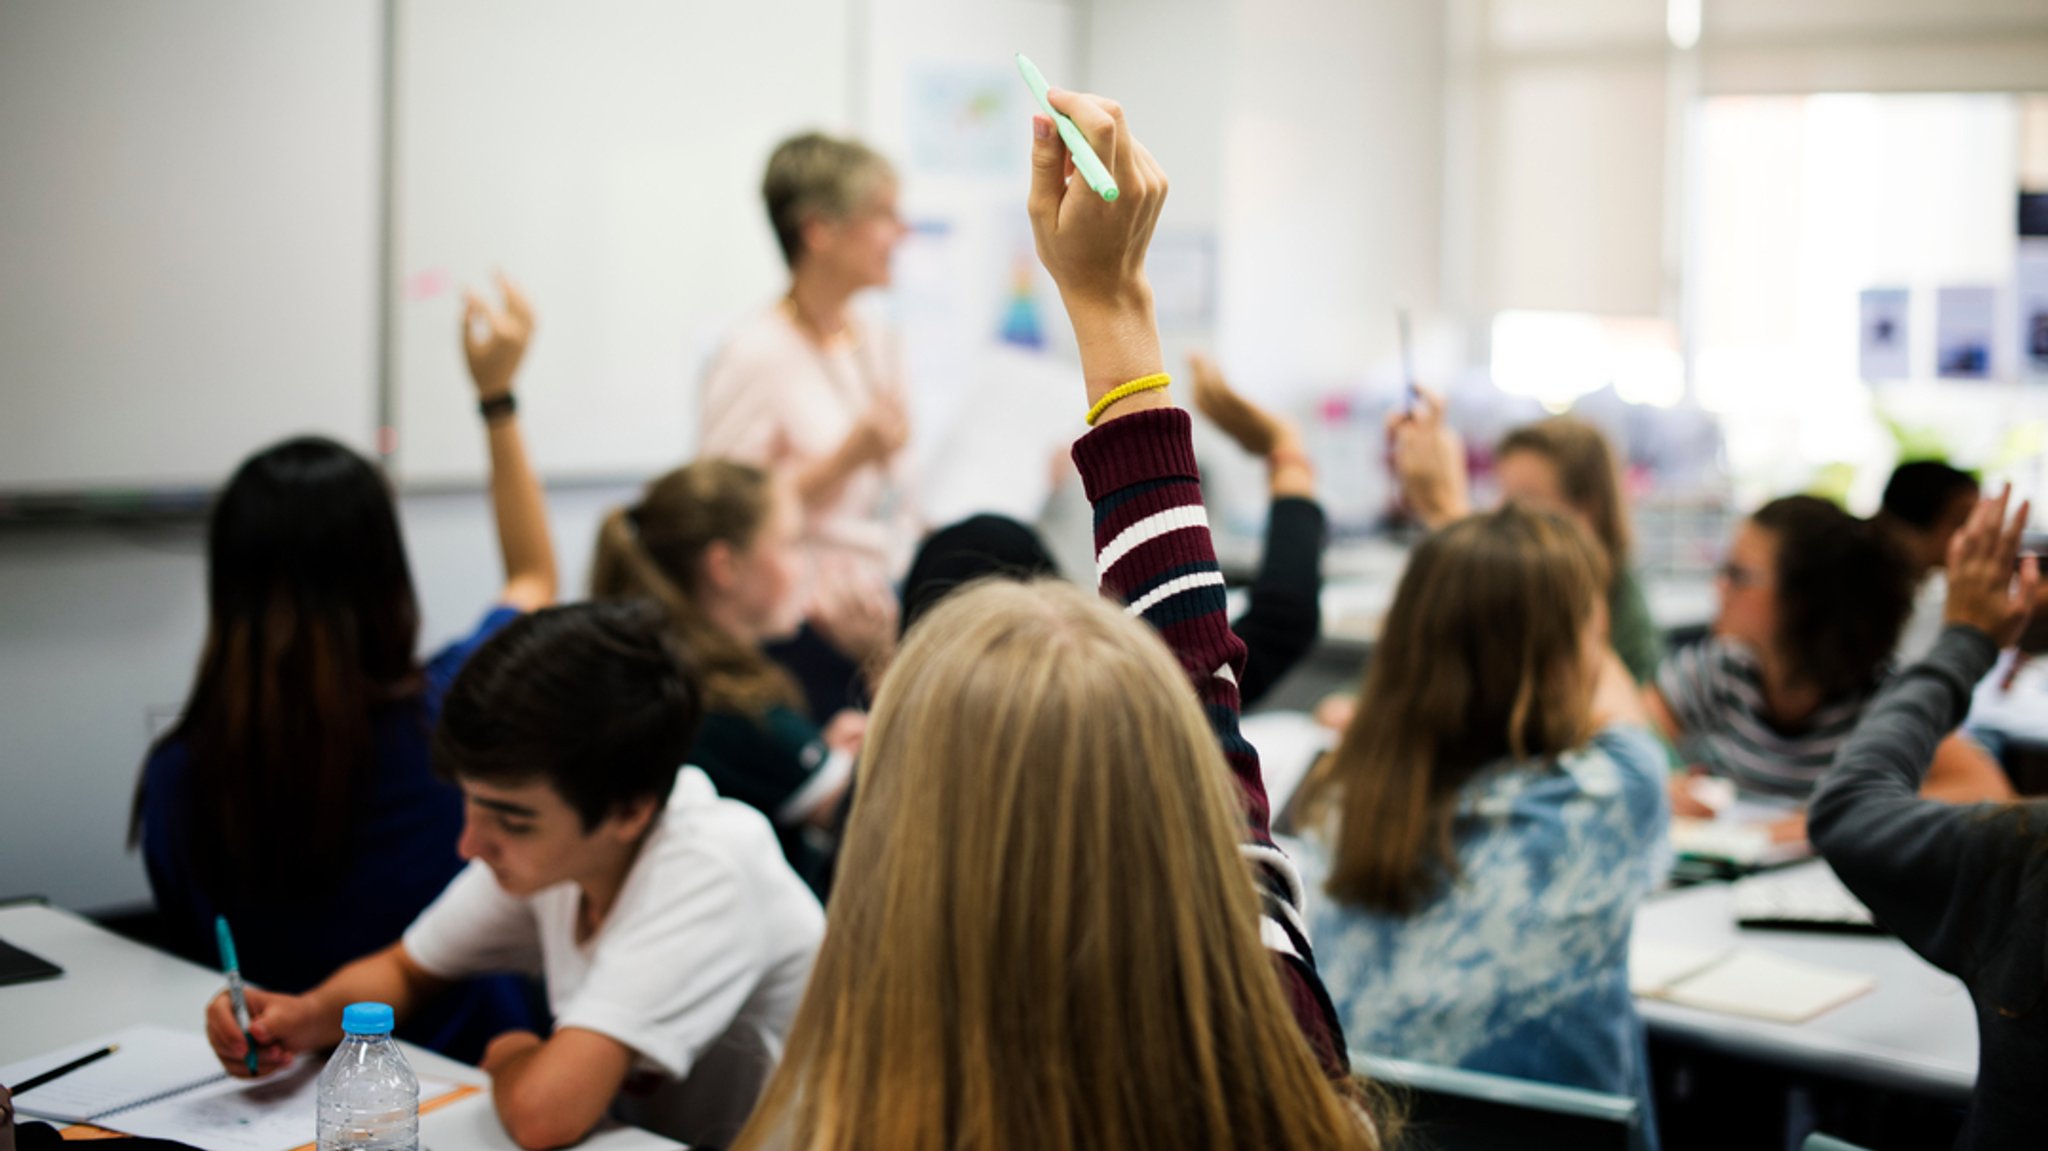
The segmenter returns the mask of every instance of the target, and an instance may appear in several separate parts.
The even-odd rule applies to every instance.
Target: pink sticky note
[[[404,293],[406,300],[416,302],[434,298],[449,290],[453,279],[445,268],[434,268],[414,273],[405,280]]]

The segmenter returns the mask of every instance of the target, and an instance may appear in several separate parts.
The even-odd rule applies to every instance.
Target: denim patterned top
[[[1586,746],[1551,760],[1505,763],[1468,782],[1454,828],[1461,877],[1412,917],[1403,918],[1335,903],[1321,887],[1330,865],[1329,841],[1319,834],[1305,838],[1299,858],[1308,885],[1311,938],[1354,1051],[1625,1095],[1644,1095],[1643,1046],[1626,976],[1631,925],[1638,903],[1669,869],[1666,758],[1658,741],[1643,728],[1616,726],[1602,731]]]

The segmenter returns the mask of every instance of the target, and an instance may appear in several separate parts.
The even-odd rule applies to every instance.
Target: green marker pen
[[[1054,122],[1075,163],[1077,171],[1092,189],[1106,202],[1114,202],[1119,197],[1119,189],[1113,177],[1082,133],[1069,117],[1056,111],[1049,102],[1047,81],[1037,67],[1023,53],[1017,53],[1016,61],[1020,74],[1043,110]]]

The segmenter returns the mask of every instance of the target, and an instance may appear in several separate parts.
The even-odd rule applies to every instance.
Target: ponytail
[[[752,541],[765,521],[770,504],[769,479],[759,469],[725,460],[702,459],[655,480],[637,505],[612,509],[601,522],[590,579],[592,600],[642,599],[655,603],[666,612],[675,641],[703,672],[706,710],[759,715],[776,706],[802,707],[802,694],[793,679],[756,648],[712,625],[693,586],[705,552],[714,541],[742,548]]]

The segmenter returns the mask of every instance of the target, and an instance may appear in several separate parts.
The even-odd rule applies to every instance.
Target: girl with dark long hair
[[[510,389],[533,327],[531,309],[515,287],[501,281],[506,303],[498,310],[471,294],[463,318],[464,345],[491,451],[490,491],[507,578],[476,629],[423,662],[416,657],[419,612],[391,489],[378,467],[333,440],[300,437],[257,452],[238,468],[212,510],[208,542],[209,624],[193,686],[178,721],[149,752],[136,793],[129,839],[142,850],[169,944],[191,958],[212,959],[214,916],[230,918],[247,978],[275,990],[301,991],[341,964],[393,939],[460,869],[461,796],[429,771],[428,743],[447,687],[468,655],[508,621],[554,601],[557,579],[541,491],[526,455]]]

